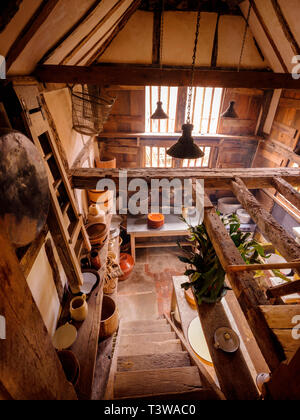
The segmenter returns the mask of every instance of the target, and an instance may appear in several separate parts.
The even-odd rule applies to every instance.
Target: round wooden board
[[[5,225],[10,240],[17,247],[25,246],[32,242],[40,233],[45,225],[49,209],[50,202],[48,180],[46,169],[40,153],[33,143],[25,136],[21,133],[14,130],[0,129],[0,195],[1,199],[0,206],[0,219]]]

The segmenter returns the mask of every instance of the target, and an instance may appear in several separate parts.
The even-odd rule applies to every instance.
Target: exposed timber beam
[[[122,30],[128,22],[129,20],[136,11],[140,5],[141,1],[142,0],[133,0],[132,4],[129,7],[117,22],[116,26],[112,32],[101,46],[89,59],[86,64],[88,66],[97,61],[104,53],[111,44],[113,41]]]
[[[193,168],[159,169],[126,169],[128,180],[139,178],[145,179],[150,184],[152,179],[161,179],[165,178],[170,180],[175,178],[182,179],[204,179],[205,184],[205,188],[212,189],[231,189],[231,181],[236,177],[241,178],[247,187],[252,189],[261,188],[272,188],[272,178],[275,176],[280,176],[291,184],[299,185],[300,177],[300,168],[276,168],[272,169],[268,168],[232,169],[205,169],[201,168],[197,169]],[[105,178],[115,180],[116,184],[119,184],[120,169],[112,169],[106,170],[94,168],[71,169],[70,174],[72,181],[73,188],[84,189],[95,189],[98,181]]]
[[[252,8],[260,24],[261,25],[266,36],[273,49],[274,53],[275,53],[282,67],[282,68],[285,73],[289,73],[289,71],[275,42],[274,41],[272,36],[261,14],[256,5],[255,0],[249,0],[252,5]]]
[[[270,140],[261,140],[261,146],[272,153],[280,154],[284,159],[287,159],[298,164],[300,167],[300,156],[293,152],[293,150],[284,144],[280,142],[274,140],[268,139]]]
[[[47,51],[39,62],[39,64],[45,63],[55,52],[56,50],[62,46],[62,45],[66,40],[68,38],[77,30],[78,30],[79,26],[85,22],[95,10],[99,4],[99,0],[95,0],[93,4],[91,6],[70,29]]]
[[[286,181],[279,177],[274,177],[272,180],[272,184],[281,195],[282,195],[292,204],[298,209],[300,209],[300,193],[295,189],[288,183]]]
[[[60,0],[44,0],[21,32],[16,39],[10,48],[6,56],[6,70],[8,71],[27,45],[45,21],[48,17],[59,1]]]
[[[300,280],[296,280],[294,281],[288,282],[281,285],[275,286],[268,289],[266,293],[268,298],[270,299],[285,296],[290,294],[299,293],[300,291]]]
[[[296,55],[300,55],[300,48],[298,43],[295,37],[294,36],[292,31],[283,13],[280,5],[278,1],[279,0],[271,0],[273,6],[278,19],[283,31],[293,50],[295,54]]]
[[[77,66],[43,65],[38,67],[35,71],[35,75],[41,82],[58,83],[83,83],[97,85],[158,86],[189,86],[191,82],[191,69],[174,67],[165,67],[162,69],[151,66],[123,65],[109,65]],[[200,69],[195,70],[194,86],[211,87],[236,88],[253,88],[253,86],[262,89],[300,89],[300,80],[296,80],[292,78],[291,74],[277,73],[258,71],[236,71]]]
[[[272,336],[267,324],[259,309],[260,302],[268,302],[253,276],[253,274],[245,272],[239,273],[227,272],[228,279],[242,309],[260,349],[270,369],[273,371],[277,368],[281,360],[285,359],[281,348]],[[215,250],[225,271],[232,265],[238,264],[244,264],[242,257],[228,233],[221,219],[214,208],[205,209],[204,218],[204,223]]]
[[[89,32],[88,34],[81,39],[80,40],[75,46],[64,58],[60,63],[60,64],[64,65],[66,64],[78,53],[97,32],[112,16],[120,7],[124,2],[126,0],[119,0],[118,2],[114,4],[112,8],[108,10],[108,11],[97,23]],[[95,45],[93,45],[94,49]]]
[[[257,225],[260,231],[275,247],[287,261],[295,261],[300,260],[300,245],[298,245],[292,236],[288,234],[282,226],[274,219],[272,215],[263,208],[249,190],[241,179],[237,178],[231,182],[232,190],[238,200],[249,214]]]

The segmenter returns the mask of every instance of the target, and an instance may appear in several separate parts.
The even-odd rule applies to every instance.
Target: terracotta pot
[[[111,297],[104,295],[103,300],[101,318],[100,335],[99,333],[100,338],[105,338],[110,336],[114,334],[118,328],[118,323],[119,323],[117,307],[115,302]]]
[[[164,225],[164,221],[165,219],[163,214],[157,213],[159,214],[149,214],[147,219],[149,228],[156,229],[161,227]]]
[[[119,264],[122,271],[124,273],[123,276],[119,277],[119,280],[122,281],[126,280],[130,275],[133,270],[134,266],[134,261],[131,255],[130,254],[122,253],[120,255],[120,259]]]
[[[75,387],[77,383],[79,378],[80,372],[80,365],[74,353],[68,350],[62,350],[57,352],[59,358],[66,376],[67,380],[74,385]]]
[[[96,269],[94,270],[99,270],[101,268],[101,264],[99,252],[95,250],[91,252],[91,260],[92,268]]]

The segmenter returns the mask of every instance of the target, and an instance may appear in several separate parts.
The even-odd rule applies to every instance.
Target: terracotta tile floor
[[[144,306],[148,308],[148,314],[147,318],[152,318],[155,313],[160,317],[166,312],[170,311],[172,292],[172,276],[182,275],[185,269],[184,264],[177,259],[180,254],[180,250],[173,248],[157,248],[137,249],[135,268],[129,279],[123,282],[119,282],[118,293],[119,310],[123,318],[134,319],[134,313],[136,313],[136,319],[141,319],[141,314],[146,314]],[[149,306],[150,293],[156,297],[153,304]],[[130,315],[128,315],[128,305],[130,305]]]

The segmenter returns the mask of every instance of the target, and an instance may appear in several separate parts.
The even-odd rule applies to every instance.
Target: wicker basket
[[[72,109],[73,129],[84,135],[96,135],[101,133],[103,129],[103,125],[107,120],[113,106],[116,98],[111,97],[106,93],[101,92],[97,86],[77,85],[71,89]]]

